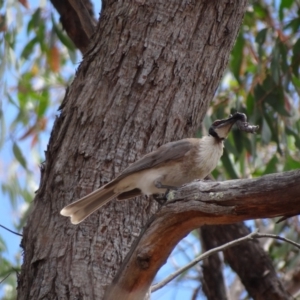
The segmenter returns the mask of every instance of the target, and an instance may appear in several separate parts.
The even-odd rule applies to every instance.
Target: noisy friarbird
[[[247,124],[245,114],[239,113],[235,113],[226,119],[216,120],[209,129],[209,135],[201,138],[188,138],[172,142],[165,144],[154,151],[146,155],[128,167],[117,177],[105,185],[84,197],[70,204],[62,209],[60,213],[64,216],[70,217],[73,224],[78,224],[95,211],[113,199],[116,198],[120,200],[127,199],[141,195],[149,195],[165,193],[168,189],[177,188],[196,179],[203,179],[214,170],[223,152],[223,141],[228,135],[232,127],[236,122],[240,124],[239,128],[245,131],[254,132],[253,127]]]

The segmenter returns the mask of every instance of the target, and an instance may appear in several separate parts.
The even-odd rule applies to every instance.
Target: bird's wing
[[[193,146],[192,139],[184,139],[178,141],[172,142],[165,144],[156,150],[146,155],[137,161],[132,164],[127,168],[116,178],[111,183],[115,183],[121,180],[127,176],[140,171],[159,166],[168,162],[171,160],[176,160],[182,158]],[[107,186],[109,188],[110,183]]]

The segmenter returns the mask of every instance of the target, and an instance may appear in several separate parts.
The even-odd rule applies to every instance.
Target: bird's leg
[[[167,189],[167,193],[171,190],[177,190],[178,188],[178,187],[166,185],[163,185],[160,181],[156,180],[154,182],[155,187],[159,189]]]
[[[167,196],[171,189],[172,190],[177,190],[178,188],[178,187],[166,185],[163,185],[160,181],[156,180],[154,183],[155,187],[157,187],[159,189],[167,189],[165,193],[161,194],[154,194],[153,197],[157,202],[161,205],[165,204],[167,200]]]
[[[162,194],[153,194],[153,197],[156,202],[161,205],[164,205],[165,204],[167,200],[166,193]]]

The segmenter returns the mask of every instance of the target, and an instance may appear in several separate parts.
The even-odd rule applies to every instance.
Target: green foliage
[[[26,160],[21,151],[21,150],[17,144],[18,143],[13,143],[13,151],[14,155],[17,160],[21,165],[22,167],[26,169],[27,168],[27,164]]]
[[[300,85],[299,74],[300,61],[299,30],[299,9],[295,1],[287,0],[276,3],[268,1],[253,1],[246,13],[243,25],[231,55],[230,64],[213,106],[214,112],[210,119],[225,117],[236,110],[246,113],[249,122],[260,126],[260,133],[254,136],[233,131],[233,137],[227,141],[226,146],[230,155],[226,153],[222,160],[225,171],[231,178],[266,174],[272,171],[287,169],[285,161],[293,157],[295,167],[300,160],[299,153],[300,148],[299,115],[299,89]],[[290,147],[286,142],[291,136],[295,147]],[[244,170],[245,173],[237,173],[233,170]],[[237,164],[245,166],[241,168]]]

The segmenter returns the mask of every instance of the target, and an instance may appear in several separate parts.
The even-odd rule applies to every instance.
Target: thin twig
[[[281,240],[291,244],[300,249],[300,244],[297,243],[291,240],[274,234],[258,233],[257,234],[257,235],[253,237],[256,238],[260,238],[269,237],[275,239]]]
[[[0,224],[0,228],[1,227],[12,233],[22,237],[23,235],[14,231],[11,230],[4,226]]]
[[[82,0],[69,0],[69,2],[73,8],[76,12],[80,20],[81,25],[85,33],[87,34],[88,38],[92,38],[91,37],[95,30],[95,24],[94,20],[88,11]]]
[[[159,283],[151,286],[151,292],[154,292],[163,287],[179,275],[184,272],[198,263],[202,260],[213,254],[224,250],[241,243],[247,240],[252,240],[256,238],[264,238],[268,237],[284,241],[291,244],[300,249],[300,244],[286,238],[276,235],[272,234],[258,233],[258,230],[255,230],[255,231],[243,237],[230,242],[218,247],[212,249],[198,256],[193,260],[189,263],[183,267],[179,269],[170,275]]]
[[[11,274],[12,273],[10,273],[6,275],[0,282],[1,285]]]
[[[258,230],[257,230],[244,237],[235,240],[218,247],[212,249],[198,256],[193,260],[189,263],[183,267],[179,269],[170,275],[159,283],[152,286],[151,287],[151,292],[152,292],[156,291],[164,286],[179,275],[198,263],[199,262],[209,256],[220,251],[221,251],[245,241],[246,240],[251,240],[257,234]]]

